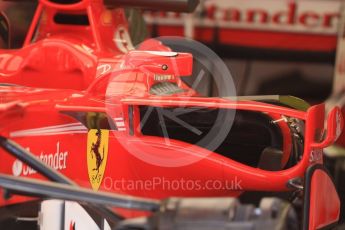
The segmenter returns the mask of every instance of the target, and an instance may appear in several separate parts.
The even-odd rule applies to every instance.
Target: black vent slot
[[[57,13],[54,17],[54,22],[58,24],[69,25],[82,25],[86,26],[89,25],[89,20],[87,15],[85,14],[71,14]]]

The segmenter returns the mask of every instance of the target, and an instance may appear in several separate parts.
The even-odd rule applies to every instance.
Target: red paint
[[[75,230],[75,222],[72,222],[71,220],[70,225],[70,230]]]
[[[302,14],[299,20],[301,24],[305,25],[307,27],[314,28],[312,27],[317,27],[320,22],[320,16],[318,14],[310,12],[305,12],[307,13]]]
[[[316,229],[320,229],[329,225],[337,222],[339,218],[340,214],[340,202],[339,197],[333,183],[327,173],[321,170],[316,170],[312,177],[311,185],[310,202],[309,229],[312,230]]]
[[[336,50],[337,37],[333,35],[306,34],[302,33],[275,32],[269,31],[237,29],[232,29],[224,28],[218,31],[213,28],[208,28],[196,27],[194,33],[195,37],[194,38],[199,41],[209,43],[217,42],[221,45],[242,46],[242,47],[259,48],[302,51],[323,52],[328,52]],[[157,30],[159,36],[184,36],[184,31],[182,27],[178,26],[171,26],[167,25],[165,26],[158,26]],[[216,37],[219,40],[215,40]]]
[[[190,75],[192,71],[192,55],[185,53],[171,53],[169,48],[156,41],[147,41],[138,50],[122,53],[113,41],[114,32],[121,28],[128,28],[122,8],[112,11],[112,19],[110,24],[100,21],[105,9],[100,0],[85,0],[73,6],[58,6],[44,1],[40,2],[31,28],[35,28],[42,12],[43,16],[36,38],[32,40],[32,30],[29,31],[27,42],[21,50],[2,50],[0,65],[1,81],[31,87],[0,86],[1,101],[0,134],[14,140],[40,158],[83,187],[91,188],[87,168],[87,129],[74,118],[65,113],[69,112],[90,113],[97,112],[106,113],[111,119],[122,118],[124,131],[110,129],[108,158],[101,189],[118,193],[161,199],[173,196],[193,197],[238,196],[244,191],[288,191],[287,182],[291,179],[304,176],[306,170],[311,164],[322,163],[322,158],[310,160],[312,152],[321,152],[323,148],[335,141],[337,129],[336,123],[338,111],[331,113],[328,120],[331,128],[325,140],[320,139],[324,129],[324,104],[313,106],[307,112],[254,101],[233,101],[221,98],[206,98],[200,97],[180,79],[180,75]],[[283,115],[304,120],[306,124],[303,157],[297,165],[289,169],[275,172],[250,167],[200,147],[182,141],[170,140],[170,145],[166,144],[163,138],[143,135],[139,130],[135,129],[132,136],[129,132],[129,106],[133,106],[133,122],[137,127],[140,121],[138,105],[146,105],[160,107],[192,107],[233,109],[263,112],[276,119]],[[241,189],[166,189],[161,183],[153,189],[124,189],[132,181],[152,181],[157,175],[164,178],[168,184],[182,178],[206,184],[210,180],[217,180],[221,183],[227,183],[236,179],[241,181]],[[1,150],[0,172],[9,174],[44,179],[26,165],[15,164],[15,159]],[[196,163],[176,168],[159,166],[145,162],[129,152],[127,146],[141,150],[156,158],[192,160]],[[184,92],[165,97],[152,96],[149,89],[156,83],[155,76],[161,74],[174,75],[169,81],[176,83]],[[55,13],[61,11],[71,11],[76,9],[89,17],[90,26],[57,25],[52,20]],[[280,124],[284,140],[283,147],[284,155],[282,165],[286,164],[291,148],[291,134],[286,124]],[[6,201],[0,198],[0,206],[26,201],[26,197],[14,196]],[[125,180],[124,185],[119,187],[109,182]],[[127,216],[139,214],[131,212],[123,212]],[[159,53],[146,52],[154,50],[165,52]],[[164,64],[168,67],[165,71]],[[322,206],[319,211],[324,211]]]
[[[309,51],[319,51],[323,52],[332,51],[336,49],[336,43],[337,39],[336,36],[330,35],[316,35],[293,33],[276,32],[266,31],[245,30],[229,29],[224,29],[219,32],[219,39],[221,44],[228,45],[242,46],[246,47],[269,48],[273,49]]]

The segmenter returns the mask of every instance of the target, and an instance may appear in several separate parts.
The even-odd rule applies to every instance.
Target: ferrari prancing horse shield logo
[[[97,191],[99,188],[103,179],[104,174],[106,166],[108,152],[109,130],[91,129],[88,133],[87,153],[87,157],[88,173],[90,182],[92,186],[93,190]]]

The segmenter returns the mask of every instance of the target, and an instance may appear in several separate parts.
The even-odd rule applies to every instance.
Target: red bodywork
[[[289,191],[288,180],[304,177],[307,167],[316,164],[322,164],[322,152],[324,148],[333,143],[338,136],[343,124],[339,109],[335,108],[329,115],[327,136],[323,136],[325,129],[324,124],[325,112],[323,104],[314,106],[304,111],[253,101],[237,101],[221,98],[206,98],[200,97],[180,79],[180,76],[191,76],[193,59],[191,54],[170,52],[170,49],[159,42],[149,41],[141,45],[138,50],[130,50],[130,41],[127,37],[127,23],[123,9],[119,8],[110,11],[104,7],[101,0],[85,0],[72,5],[61,5],[41,0],[29,31],[23,48],[16,50],[2,50],[0,56],[0,70],[1,82],[22,86],[1,86],[0,129],[1,135],[11,138],[81,186],[91,188],[90,175],[88,168],[88,133],[90,128],[78,119],[77,113],[86,119],[94,114],[106,114],[110,120],[121,123],[114,129],[109,128],[108,155],[104,162],[105,168],[99,189],[138,196],[163,199],[172,196],[194,196],[203,197],[226,196],[238,196],[245,191]],[[272,172],[248,166],[201,147],[173,139],[167,144],[164,138],[144,135],[137,129],[131,129],[140,125],[139,106],[151,106],[164,108],[175,107],[193,107],[254,111],[262,112],[275,120],[285,117],[292,117],[305,121],[305,131],[303,156],[297,164],[289,169]],[[222,185],[236,180],[241,182],[240,189],[204,189],[166,188],[162,182],[139,189],[128,189],[130,181],[154,181],[159,179],[171,184],[176,180],[197,181],[204,186],[210,181],[217,181]],[[19,164],[13,157],[1,150],[0,168],[2,173],[37,178],[43,178],[29,167]],[[173,167],[166,167],[146,162],[128,151],[128,146],[150,154],[152,158],[168,160],[180,159],[193,162],[185,166]],[[179,86],[184,91],[168,96],[155,96],[150,93],[150,88],[160,80],[159,76],[171,76],[165,80]],[[72,25],[58,24],[53,20],[57,13],[67,13],[87,16],[90,25]],[[285,122],[279,123],[283,136],[283,158],[281,163],[282,169],[286,165],[292,148],[291,133]],[[14,196],[8,200],[1,200],[0,204],[5,205],[25,201],[25,197]],[[332,222],[338,218],[335,211],[325,218],[327,223]],[[123,215],[130,216],[134,213],[122,211]]]
[[[319,229],[334,223],[334,219],[339,218],[340,214],[340,201],[338,196],[336,195],[329,196],[329,194],[337,194],[334,186],[332,186],[333,182],[331,180],[328,174],[321,170],[317,170],[314,174],[311,181],[311,188],[312,186],[310,197],[310,212],[309,229]]]

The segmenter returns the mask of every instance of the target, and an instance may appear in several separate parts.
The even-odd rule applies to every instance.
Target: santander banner
[[[199,8],[192,17],[184,14],[168,13],[147,13],[145,16],[148,23],[152,25],[157,24],[159,35],[186,35],[202,41],[211,42],[216,38],[219,43],[223,44],[269,48],[291,49],[317,51],[327,51],[334,50],[336,46],[336,39],[340,17],[340,10],[343,1],[339,0],[240,0],[202,0]]]

